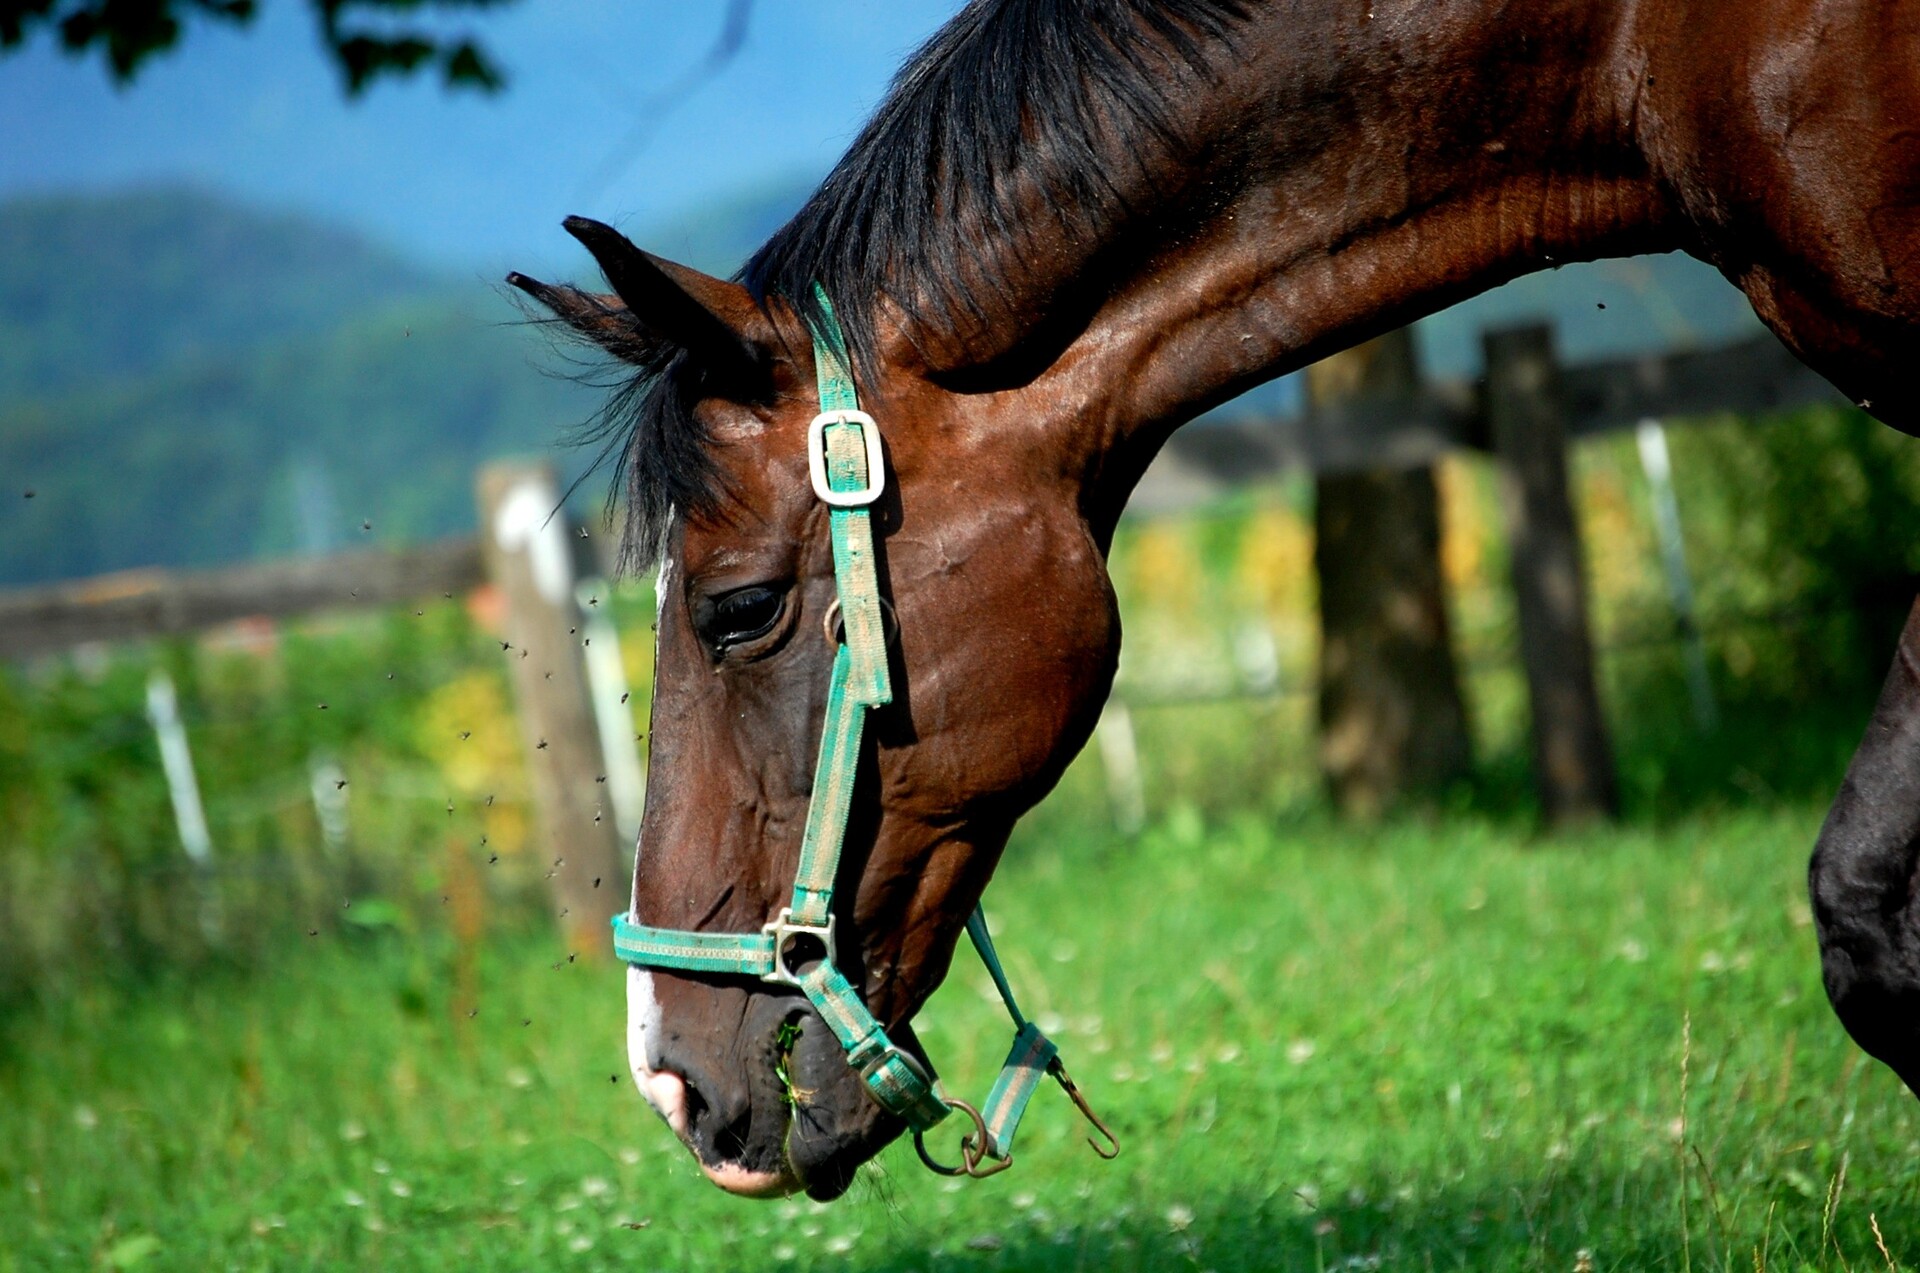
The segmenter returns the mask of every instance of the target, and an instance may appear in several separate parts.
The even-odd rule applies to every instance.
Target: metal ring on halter
[[[970,1117],[974,1125],[974,1132],[963,1135],[961,1142],[961,1166],[950,1167],[936,1161],[924,1146],[924,1131],[914,1131],[915,1147],[924,1164],[937,1174],[950,1177],[967,1176],[978,1180],[1010,1168],[1013,1160],[1010,1153],[1005,1159],[992,1158],[987,1151],[989,1136],[985,1121],[979,1110],[967,1102],[945,1097],[948,1108],[963,1112]],[[982,1168],[981,1163],[989,1161],[992,1165]]]
[[[844,643],[844,626],[840,623],[841,604],[836,596],[830,603],[823,617],[823,630],[830,646]],[[887,645],[896,644],[898,636],[898,625],[891,602],[883,597],[878,600],[882,615],[882,626]]]

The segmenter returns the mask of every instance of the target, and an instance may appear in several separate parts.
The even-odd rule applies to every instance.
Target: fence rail
[[[1243,484],[1272,477],[1290,469],[1326,474],[1427,464],[1448,451],[1491,446],[1478,384],[1460,381],[1429,381],[1415,394],[1353,401],[1280,418],[1248,416],[1211,420],[1176,432],[1143,478],[1128,508],[1146,513],[1177,513]],[[1765,334],[1718,348],[1638,356],[1560,368],[1559,381],[1567,434],[1573,439],[1635,427],[1641,420],[1701,417],[1723,413],[1762,414],[1808,404],[1844,401],[1829,383],[1801,363],[1774,337]]]
[[[466,593],[485,579],[480,546],[471,536],[408,549],[355,551],[324,557],[285,560],[200,571],[141,570],[0,593],[0,659],[26,658],[84,644],[183,634],[250,617],[288,617],[320,610],[393,605],[425,596]]]

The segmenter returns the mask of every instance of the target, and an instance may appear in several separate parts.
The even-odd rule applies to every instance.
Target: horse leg
[[[1917,602],[1903,631],[1894,662],[1867,729],[1819,835],[1809,868],[1809,884],[1827,994],[1844,1026],[1863,1049],[1892,1068],[1914,1093],[1920,1096],[1920,896],[1920,735],[1920,606]]]

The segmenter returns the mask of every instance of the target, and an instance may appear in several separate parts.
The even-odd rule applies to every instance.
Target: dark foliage
[[[348,94],[356,94],[384,74],[402,76],[437,67],[446,86],[494,91],[504,84],[504,76],[490,54],[471,37],[447,37],[421,26],[398,23],[424,9],[460,11],[498,7],[512,0],[309,0],[326,49],[344,77]],[[187,21],[204,19],[241,27],[250,24],[258,12],[257,0],[0,0],[0,49],[18,48],[40,28],[52,28],[64,48],[76,55],[100,54],[116,83],[130,83],[150,58],[177,45]]]

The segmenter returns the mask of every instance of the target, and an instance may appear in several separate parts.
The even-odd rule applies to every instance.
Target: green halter
[[[949,1096],[916,1060],[893,1043],[836,964],[832,902],[867,712],[892,700],[869,508],[885,487],[878,425],[859,408],[843,335],[824,291],[815,287],[823,322],[813,336],[820,412],[808,429],[809,472],[816,495],[829,506],[838,610],[845,634],[835,656],[814,783],[791,902],[758,932],[723,934],[646,927],[624,913],[613,918],[615,952],[626,963],[687,972],[752,976],[798,987],[836,1037],[875,1100],[910,1127],[923,1161],[942,1174],[984,1176],[1010,1165],[1015,1130],[1043,1075],[1051,1073],[1106,1140],[1109,1148],[1088,1140],[1104,1158],[1119,1152],[1117,1140],[1087,1106],[1058,1057],[1056,1045],[1019,1012],[979,908],[967,920],[967,931],[1006,1004],[1016,1031],[1011,1051],[981,1110]],[[922,1136],[957,1108],[975,1124],[962,1141],[960,1167],[944,1167],[927,1155]]]

